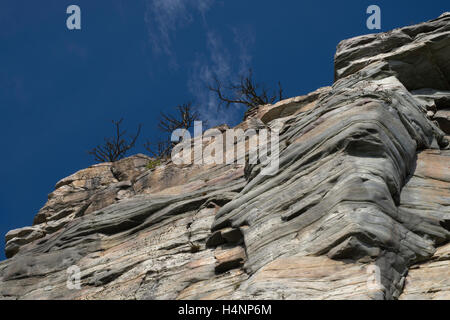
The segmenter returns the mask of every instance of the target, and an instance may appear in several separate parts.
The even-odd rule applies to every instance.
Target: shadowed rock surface
[[[280,128],[279,172],[271,176],[261,175],[262,165],[176,165],[169,161],[148,170],[149,157],[137,155],[112,163],[99,164],[80,171],[58,182],[47,203],[36,215],[33,226],[11,231],[6,236],[6,254],[9,259],[0,263],[0,298],[5,299],[450,299],[450,149],[450,12],[432,21],[379,34],[357,37],[339,43],[335,59],[335,84],[304,96],[289,99],[252,110],[237,128],[243,129]],[[81,272],[81,290],[70,290],[67,286],[68,268],[77,265]]]

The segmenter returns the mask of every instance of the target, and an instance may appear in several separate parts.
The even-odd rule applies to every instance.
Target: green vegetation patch
[[[159,159],[153,159],[155,160],[150,160],[146,167],[147,169],[151,170],[161,165],[161,160]]]

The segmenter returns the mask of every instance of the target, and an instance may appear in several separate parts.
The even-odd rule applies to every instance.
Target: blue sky
[[[29,225],[58,180],[94,163],[87,152],[111,133],[111,120],[124,118],[124,124],[131,132],[142,122],[143,128],[140,141],[133,153],[144,152],[143,140],[159,136],[156,127],[160,111],[169,112],[176,105],[193,99],[204,120],[214,125],[226,122],[233,126],[242,119],[243,109],[217,110],[215,99],[204,87],[214,74],[223,80],[232,79],[251,66],[256,80],[273,86],[280,80],[287,96],[297,96],[333,82],[333,57],[339,40],[372,32],[366,28],[366,8],[372,4],[380,5],[382,12],[382,31],[435,18],[449,9],[448,1],[309,1],[177,0],[70,0],[0,0],[0,127],[3,131],[0,162],[0,237],[12,229]],[[70,31],[66,28],[66,7],[75,3],[81,8],[82,30]],[[0,240],[0,260],[4,259],[4,241]]]

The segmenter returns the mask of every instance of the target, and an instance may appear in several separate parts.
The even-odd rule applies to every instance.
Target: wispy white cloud
[[[155,53],[167,55],[172,61],[172,63],[176,63],[175,57],[172,48],[172,41],[178,28],[188,25],[193,21],[193,17],[192,12],[195,11],[199,12],[205,20],[205,15],[212,5],[215,0],[146,0],[145,5],[146,3],[145,21],[147,28],[150,43]]]
[[[188,90],[192,95],[198,110],[204,120],[208,121],[208,126],[214,126],[224,123],[232,124],[239,121],[245,108],[240,106],[232,106],[228,109],[218,108],[219,102],[216,95],[208,89],[208,85],[212,85],[215,77],[223,83],[227,83],[238,78],[240,74],[246,72],[251,64],[252,57],[250,52],[254,42],[254,31],[247,26],[241,26],[228,29],[229,33],[220,34],[212,29],[207,23],[206,14],[215,3],[220,3],[216,0],[146,0],[145,20],[148,30],[149,41],[155,53],[167,56],[171,67],[177,67],[176,56],[173,50],[173,44],[177,31],[193,22],[198,13],[203,19],[203,26],[206,38],[206,50],[202,53],[198,53],[196,58],[191,64],[188,82]],[[225,45],[224,39],[228,40]]]
[[[206,120],[211,127],[225,123],[230,124],[234,124],[241,120],[242,114],[245,108],[239,105],[233,105],[228,108],[219,108],[219,101],[215,93],[208,90],[208,85],[213,85],[215,78],[225,84],[231,81],[238,79],[240,75],[247,71],[250,65],[252,58],[250,51],[250,47],[253,42],[245,40],[254,38],[252,33],[243,34],[237,29],[233,29],[234,41],[234,46],[230,48],[234,54],[230,54],[229,47],[225,46],[220,36],[217,32],[211,31],[207,31],[207,41],[206,46],[208,51],[208,55],[199,55],[193,64],[188,83],[188,87],[191,93],[195,98],[196,103],[199,112],[202,116],[202,120]]]

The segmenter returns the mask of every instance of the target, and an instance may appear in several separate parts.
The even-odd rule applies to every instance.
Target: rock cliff
[[[9,259],[0,263],[0,298],[5,299],[450,299],[450,12],[434,20],[380,34],[362,36],[340,42],[335,57],[335,84],[306,95],[259,107],[247,113],[246,118],[238,127],[244,129],[263,126],[280,128],[279,172],[272,176],[261,175],[262,165],[176,165],[169,161],[149,170],[147,155],[137,155],[112,163],[99,164],[80,171],[58,182],[45,205],[36,215],[33,226],[11,231],[6,235],[6,254]],[[81,289],[75,290],[67,288],[68,268],[77,265],[81,272]]]

